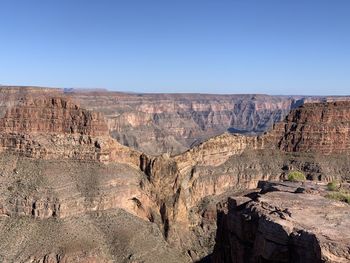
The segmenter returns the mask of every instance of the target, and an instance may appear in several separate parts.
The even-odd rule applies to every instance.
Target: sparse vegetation
[[[339,189],[339,187],[338,182],[334,181],[330,182],[327,184],[327,189],[330,191],[335,191]]]
[[[297,182],[298,181],[305,181],[306,179],[305,175],[302,172],[298,171],[293,171],[289,173],[288,176],[288,180],[291,181]]]
[[[350,194],[349,192],[339,191],[335,191],[328,193],[326,196],[327,198],[340,201],[345,202],[349,204],[350,204]]]
[[[350,203],[350,193],[349,189],[346,189],[342,187],[342,184],[341,184],[336,181],[333,181],[329,183],[328,182],[327,187],[328,191],[331,191],[324,197],[331,199],[348,203],[349,205]]]

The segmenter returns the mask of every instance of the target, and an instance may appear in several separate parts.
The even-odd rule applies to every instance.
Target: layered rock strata
[[[81,252],[99,263],[105,260],[121,260],[119,256],[125,257],[121,262],[150,261],[152,257],[140,247],[129,253],[121,243],[125,235],[130,240],[138,237],[127,227],[119,232],[120,238],[109,235],[105,224],[113,224],[113,220],[99,221],[99,217],[104,217],[121,209],[127,211],[130,222],[153,222],[159,231],[151,231],[150,237],[160,240],[160,254],[170,251],[164,262],[199,260],[212,252],[215,244],[217,209],[224,207],[227,196],[257,186],[259,180],[277,180],[285,178],[291,170],[302,170],[309,179],[328,181],[335,179],[346,180],[350,178],[348,146],[347,138],[349,129],[348,102],[324,103],[306,105],[295,111],[269,132],[260,136],[246,136],[227,133],[213,138],[196,146],[182,154],[172,156],[165,154],[156,158],[121,145],[109,136],[108,120],[102,114],[83,109],[64,95],[49,96],[24,94],[16,97],[15,103],[4,103],[0,143],[2,167],[0,181],[1,196],[0,201],[0,213],[4,227],[19,224],[23,218],[30,218],[30,224],[41,231],[31,230],[39,236],[51,227],[57,229],[61,226],[69,231],[78,224],[74,219],[84,218],[82,229],[87,232],[93,226],[96,235],[101,234],[103,238],[90,249],[84,245],[91,237],[87,235],[81,242],[71,235],[68,243],[59,243],[60,247],[44,247],[43,253],[16,255],[15,251],[5,255],[6,245],[0,250],[0,256],[9,261],[18,257],[36,262],[44,259],[81,257]],[[317,135],[328,143],[317,146],[311,135],[323,122],[325,129]],[[78,244],[74,251],[65,251],[67,245]],[[39,237],[24,239],[23,246]],[[165,240],[176,249],[165,248]],[[45,227],[52,220],[59,223]],[[334,142],[340,138],[344,138],[340,148],[340,142]],[[107,248],[101,252],[98,247]],[[294,139],[301,137],[300,143]],[[38,226],[36,220],[42,221]]]
[[[350,103],[346,101],[340,101],[338,102],[331,102],[319,104],[311,103],[307,103],[300,107],[291,111],[284,121],[275,125],[274,132],[279,140],[278,145],[279,148],[284,151],[295,152],[314,152],[326,154],[349,152],[350,146]],[[284,136],[280,136],[281,132]]]
[[[0,247],[0,262],[112,262],[153,262],[153,260],[172,262],[188,262],[189,258],[167,244],[155,222],[161,221],[157,206],[147,192],[143,191],[140,185],[147,187],[148,181],[145,175],[140,170],[140,153],[121,145],[109,136],[108,129],[104,117],[100,114],[83,109],[65,97],[35,96],[28,95],[11,107],[6,109],[0,123],[0,163],[0,224],[2,240]],[[143,240],[153,245],[143,244]]]
[[[4,114],[8,108],[15,106],[24,98],[31,96],[48,96],[69,97],[80,103],[84,108],[103,113],[106,119],[110,135],[122,144],[152,155],[159,155],[163,153],[177,154],[185,151],[191,147],[200,143],[209,138],[225,132],[248,134],[258,134],[267,130],[276,122],[283,120],[289,111],[307,102],[311,102],[349,100],[349,97],[317,97],[253,95],[172,94],[139,94],[116,92],[101,90],[90,91],[86,90],[37,88],[33,87],[0,87],[0,117]]]
[[[4,151],[9,151],[22,154],[29,157],[44,158],[69,158],[87,160],[95,160],[105,162],[112,161],[118,159],[118,162],[131,164],[135,166],[139,165],[139,153],[119,144],[109,136],[109,132],[105,119],[101,113],[92,112],[81,108],[69,99],[64,97],[36,96],[29,96],[21,99],[16,106],[8,108],[3,116],[0,120],[0,149]]]
[[[227,131],[252,134],[266,131],[273,123],[281,120],[297,102],[301,97],[291,97],[260,95],[219,95],[197,94],[132,94],[112,92],[85,92],[73,91],[68,94],[75,98],[85,107],[97,111],[103,112],[107,118],[110,134],[121,143],[152,155],[159,155],[163,153],[178,154],[207,139]]]

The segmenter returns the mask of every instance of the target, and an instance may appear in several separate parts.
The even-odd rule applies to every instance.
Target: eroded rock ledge
[[[218,217],[218,226],[215,249],[211,261],[215,263],[246,262],[291,262],[306,263],[329,262],[350,262],[350,205],[324,198],[325,185],[318,185],[313,182],[302,183],[280,182],[260,182],[261,189],[245,196],[229,197],[226,208],[221,210]]]

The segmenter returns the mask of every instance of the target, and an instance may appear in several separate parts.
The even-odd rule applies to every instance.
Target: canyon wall
[[[46,98],[48,97],[26,97],[28,98],[23,98],[17,106],[8,109],[3,117],[0,121],[0,132],[12,133],[52,133],[75,134],[81,134],[95,136],[108,136],[109,132],[105,120],[101,113],[88,111],[84,109],[82,109],[68,98],[56,97]]]
[[[158,155],[164,153],[177,154],[185,151],[191,147],[211,137],[228,131],[249,134],[261,133],[271,127],[273,123],[282,120],[293,106],[298,104],[297,100],[302,97],[297,97],[258,95],[219,95],[197,94],[132,94],[112,92],[85,92],[73,91],[68,94],[73,97],[85,107],[97,111],[103,112],[108,120],[108,124],[111,135],[121,143],[152,155]]]
[[[350,97],[274,96],[256,94],[252,95],[180,94],[142,94],[117,92],[102,90],[57,89],[26,87],[4,87],[0,87],[0,116],[4,115],[7,108],[20,104],[22,99],[29,96],[34,97],[43,97],[50,95],[71,99],[83,108],[91,110],[96,113],[102,113],[105,117],[110,135],[122,144],[151,155],[159,155],[165,153],[175,155],[183,152],[207,139],[225,132],[249,135],[260,134],[271,128],[274,123],[282,121],[289,111],[307,102],[320,102],[346,100]]]
[[[26,156],[46,159],[53,158],[64,158],[88,160],[95,160],[105,162],[113,161],[117,158],[119,163],[126,163],[138,167],[140,153],[121,145],[110,137],[106,120],[102,113],[94,112],[81,108],[69,98],[60,96],[54,93],[51,95],[35,94],[28,93],[31,95],[23,96],[16,100],[15,106],[6,108],[0,121],[0,150],[4,151],[20,153]]]
[[[278,143],[279,148],[284,151],[303,152],[315,152],[327,154],[336,153],[348,152],[350,148],[350,123],[350,106],[349,102],[343,101],[318,104],[306,103],[302,107],[292,110],[292,111],[283,122],[278,123],[274,129],[276,133],[282,132],[283,134]]]
[[[216,218],[216,205],[226,198],[228,194],[249,189],[256,188],[260,180],[277,180],[286,179],[290,171],[296,170],[302,171],[309,180],[330,181],[334,180],[343,181],[350,180],[349,155],[350,102],[329,102],[325,103],[307,103],[290,113],[282,122],[278,123],[269,131],[259,136],[246,136],[228,133],[214,137],[187,151],[174,157],[164,156],[149,160],[149,166],[142,170],[151,178],[154,194],[163,208],[162,212],[163,224],[165,224],[168,241],[176,245],[185,244],[192,247],[190,254],[192,258],[199,259],[210,252],[213,247],[215,232],[214,226]],[[294,131],[295,127],[301,140],[288,139]],[[312,135],[315,130],[315,139]],[[207,248],[202,244],[206,242]],[[323,127],[320,133],[319,128]]]
[[[0,259],[25,262],[44,262],[52,259],[62,263],[64,258],[73,262],[78,258],[99,262],[114,260],[121,262],[151,262],[157,259],[161,262],[185,262],[201,260],[213,252],[217,228],[218,212],[225,208],[229,197],[257,187],[259,180],[283,180],[291,170],[302,170],[309,179],[326,182],[335,179],[345,181],[350,179],[349,146],[350,102],[325,102],[305,105],[294,110],[282,121],[260,136],[225,133],[211,138],[178,155],[163,154],[156,157],[125,146],[113,139],[113,119],[130,110],[130,100],[144,112],[149,112],[153,117],[149,120],[143,115],[135,121],[134,129],[139,131],[139,122],[149,122],[145,126],[153,127],[154,117],[164,111],[169,113],[169,117],[179,110],[180,101],[187,100],[183,95],[133,95],[121,93],[65,93],[61,90],[46,91],[29,88],[23,91],[7,89],[2,96],[7,99],[1,103],[0,151],[0,224],[6,235],[0,247]],[[222,113],[227,105],[217,95],[217,105],[200,102],[191,106],[202,113],[212,108]],[[6,238],[22,236],[16,229],[24,231],[23,242],[11,248]],[[198,140],[199,133],[206,132],[217,124],[213,119],[195,136]],[[173,125],[169,131],[187,136],[186,129],[181,131]],[[179,98],[176,107],[171,108],[169,102]],[[156,107],[152,96],[162,99]],[[52,231],[58,235],[57,243],[53,242]],[[185,113],[189,111],[187,102],[182,104]],[[148,240],[145,245],[135,241],[140,239]],[[192,95],[192,99],[201,100],[199,95]],[[137,140],[148,138],[147,132]],[[42,246],[28,246],[36,242]],[[204,101],[214,98],[210,95]],[[16,251],[23,251],[19,256]]]
[[[122,144],[134,148],[151,155],[158,155],[164,153],[175,155],[181,153],[194,146],[214,136],[227,132],[249,135],[260,134],[271,128],[274,123],[282,121],[289,111],[305,103],[320,102],[327,102],[343,100],[349,100],[350,97],[336,97],[332,96],[324,97],[302,96],[273,96],[257,94],[226,95],[204,94],[140,94],[100,91],[92,92],[73,90],[65,93],[74,98],[86,108],[104,113],[107,119],[111,136],[118,140]]]

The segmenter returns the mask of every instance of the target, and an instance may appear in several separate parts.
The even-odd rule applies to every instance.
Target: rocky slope
[[[324,198],[325,186],[312,183],[293,183],[289,182],[279,183],[272,183],[260,182],[261,190],[242,197],[229,197],[226,208],[221,211],[218,218],[218,226],[217,241],[212,259],[212,262],[290,262],[350,262],[350,220],[349,216],[350,206],[346,204]]]

